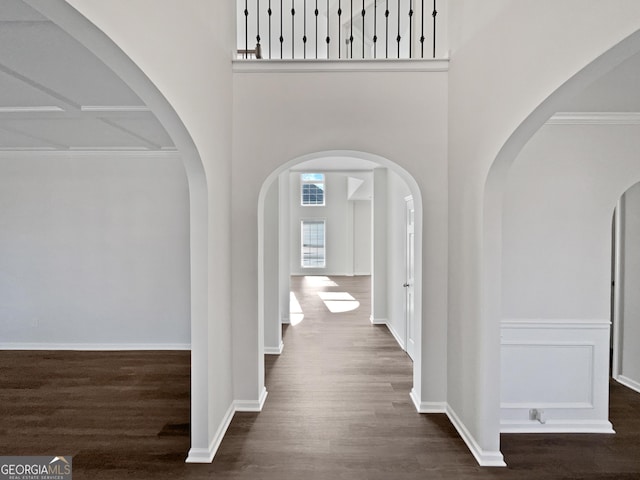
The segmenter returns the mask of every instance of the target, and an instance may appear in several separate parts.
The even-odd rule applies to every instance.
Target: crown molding
[[[640,112],[556,112],[546,123],[552,125],[640,125]]]
[[[182,158],[176,149],[148,150],[133,150],[129,149],[113,150],[107,150],[103,149],[97,150],[57,150],[35,149],[18,149],[4,150],[0,148],[0,160],[26,158],[112,158],[116,157],[133,158]]]

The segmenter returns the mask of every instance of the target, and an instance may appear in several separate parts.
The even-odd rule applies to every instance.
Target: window
[[[301,220],[301,265],[305,268],[325,268],[325,220],[315,220]]]
[[[300,175],[301,183],[301,205],[306,206],[325,206],[325,178],[324,174],[318,173],[303,173]]]

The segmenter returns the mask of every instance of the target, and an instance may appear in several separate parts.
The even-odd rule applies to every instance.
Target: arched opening
[[[28,5],[49,19],[78,41],[125,82],[128,87],[135,92],[158,120],[173,140],[186,171],[189,193],[189,236],[191,356],[191,444],[190,461],[209,461],[210,421],[211,410],[208,365],[209,361],[208,290],[208,227],[209,215],[207,182],[201,158],[191,135],[174,109],[156,86],[138,66],[108,37],[67,2],[43,2],[35,0],[24,0]]]
[[[502,372],[503,377],[486,378],[485,398],[488,416],[495,425],[495,436],[501,431],[613,432],[608,421],[608,363],[610,268],[610,233],[611,209],[623,189],[624,177],[634,170],[630,162],[608,152],[599,135],[577,134],[575,130],[587,128],[588,121],[565,121],[557,116],[548,125],[544,125],[554,113],[576,107],[571,104],[577,94],[640,50],[640,35],[635,33],[602,55],[565,83],[542,103],[514,132],[500,151],[489,172],[484,190],[482,236],[482,328],[483,360],[486,372]],[[524,233],[520,238],[522,249],[519,254],[510,251],[514,244],[515,224],[506,224],[511,208],[511,222],[523,209],[509,203],[514,198],[514,178],[528,166],[540,172],[539,182],[529,180],[520,184],[533,188],[544,184],[555,197],[555,201],[545,195],[545,189],[520,193],[531,197],[523,204],[532,207],[529,219],[536,218],[532,228],[544,241],[536,246],[525,247]],[[524,386],[531,401],[516,392],[504,392],[514,386],[515,374],[505,371],[505,363],[510,362],[509,368],[517,369],[514,358],[521,362],[519,373],[525,377],[528,371],[551,371],[542,358],[562,357],[562,349],[574,357],[574,365],[563,364],[564,378],[582,376],[582,381],[559,387],[560,379],[538,378]],[[574,150],[572,167],[557,161],[563,142],[568,142]],[[575,422],[554,413],[554,408],[563,406],[581,411],[574,417],[584,420]],[[588,165],[575,160],[588,158],[590,154],[597,154],[600,162]],[[544,171],[544,156],[551,153],[549,169]],[[617,131],[627,141],[631,139],[623,127]],[[519,275],[522,289],[516,293],[518,283],[509,283]],[[517,262],[529,270],[516,272]],[[588,207],[578,201],[579,197],[593,204]],[[584,225],[590,225],[594,235],[583,229]],[[525,287],[526,272],[531,283]],[[571,211],[563,217],[565,205]],[[580,229],[570,229],[571,225],[581,225]],[[546,142],[548,148],[544,151],[540,146]],[[534,393],[536,383],[542,387]],[[538,333],[550,338],[537,338]]]
[[[280,193],[282,201],[289,202],[289,173],[293,168],[299,175],[299,165],[305,165],[315,171],[322,171],[323,162],[334,161],[328,169],[334,171],[335,160],[365,167],[371,171],[374,190],[372,201],[374,205],[372,237],[373,244],[372,277],[372,323],[389,323],[387,316],[389,306],[387,278],[388,273],[399,284],[397,291],[405,294],[398,275],[388,272],[386,262],[387,255],[386,226],[388,187],[395,193],[400,192],[400,201],[404,203],[407,192],[412,198],[414,206],[414,219],[413,290],[413,332],[409,333],[406,323],[399,328],[397,324],[387,324],[403,349],[407,349],[407,335],[415,342],[415,348],[410,352],[413,359],[413,387],[410,396],[420,411],[421,366],[422,344],[421,340],[422,297],[422,195],[414,178],[401,167],[385,158],[364,152],[341,150],[320,152],[303,156],[286,162],[268,176],[261,187],[258,203],[258,296],[259,340],[260,344],[258,357],[260,374],[264,378],[264,350],[265,328],[268,338],[276,339],[268,353],[277,353],[280,345],[281,318],[274,318],[273,307],[274,285],[278,285],[277,294],[280,311],[289,313],[290,290],[289,285],[290,266],[289,221],[286,217],[280,228],[285,238],[278,243],[282,259],[278,263],[279,268],[273,271],[273,256],[267,252],[274,253],[273,244],[269,248],[268,237],[273,235],[273,228],[270,234],[268,222],[274,222],[274,200],[269,201],[269,193],[274,185],[280,184],[283,188]],[[380,213],[379,223],[376,227],[376,208]],[[377,184],[379,189],[377,200],[375,189]],[[391,178],[387,178],[386,170],[390,171]],[[272,299],[267,298],[268,288]],[[345,172],[354,170],[346,167]],[[407,283],[403,275],[402,283]],[[377,255],[379,262],[374,261]]]
[[[640,347],[638,331],[638,301],[635,293],[640,285],[638,262],[639,251],[637,247],[640,233],[638,222],[640,218],[640,183],[636,183],[625,191],[617,204],[614,216],[612,270],[612,353],[611,375],[614,380],[636,392],[640,392],[640,372],[638,371]]]

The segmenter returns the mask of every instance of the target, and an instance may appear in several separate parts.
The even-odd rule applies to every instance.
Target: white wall
[[[21,153],[0,155],[0,332],[0,348],[190,348],[189,211],[187,182],[182,161],[177,155],[75,154],[27,154]]]
[[[265,198],[264,239],[264,249],[265,261],[263,273],[264,279],[264,345],[265,353],[275,354],[280,352],[281,337],[280,314],[279,269],[279,182],[275,180],[268,191]]]
[[[621,267],[619,288],[621,304],[619,321],[618,325],[619,345],[620,351],[613,353],[619,355],[618,372],[614,372],[618,381],[640,392],[640,300],[637,294],[640,283],[640,251],[638,247],[640,236],[640,184],[636,184],[623,194],[620,211],[622,227],[620,244]]]
[[[371,319],[372,323],[387,323],[387,256],[389,252],[387,246],[387,221],[388,207],[387,188],[388,168],[376,168],[373,172],[373,183],[372,218],[373,254],[372,263],[372,283],[371,302],[372,306]]]
[[[371,250],[372,246],[371,235],[371,223],[372,219],[371,214],[371,200],[354,200],[350,202],[353,209],[353,248],[354,252],[353,257],[353,275],[371,275]]]
[[[502,357],[501,418],[503,431],[610,431],[608,408],[611,254],[611,227],[614,208],[619,197],[629,185],[640,178],[640,167],[637,163],[640,128],[636,125],[545,125],[528,143],[511,167],[505,192],[503,216],[502,261],[503,294],[502,299]],[[544,425],[528,420],[531,407],[545,409],[547,421]]]
[[[302,206],[300,199],[300,171],[290,173],[290,270],[292,275],[367,275],[371,273],[371,258],[363,259],[363,252],[371,252],[371,225],[370,202],[357,202],[364,204],[365,208],[355,208],[354,202],[348,199],[347,179],[351,174],[347,172],[331,172],[313,171],[325,174],[325,206]],[[301,267],[301,223],[302,219],[325,219],[325,240],[326,268]],[[359,270],[355,270],[356,252]],[[369,213],[365,212],[367,203],[369,207]]]
[[[449,237],[448,400],[450,414],[478,461],[484,465],[503,465],[499,449],[500,397],[499,379],[495,374],[500,364],[500,317],[502,281],[500,277],[502,194],[506,170],[526,141],[555,110],[554,103],[560,95],[547,102],[548,97],[561,88],[568,95],[574,93],[586,82],[623,60],[616,55],[610,62],[604,61],[566,85],[565,82],[600,55],[640,27],[640,4],[631,0],[620,0],[604,4],[594,1],[573,0],[562,2],[531,0],[512,2],[489,0],[484,7],[489,14],[469,23],[467,14],[473,12],[476,1],[460,1],[450,13],[454,41],[452,45],[449,75]],[[461,25],[466,31],[456,30]]]

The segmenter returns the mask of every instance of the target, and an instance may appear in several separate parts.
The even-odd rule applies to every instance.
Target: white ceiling
[[[0,150],[174,150],[174,145],[163,127],[135,93],[101,61],[61,29],[19,0],[0,0],[0,105]]]

